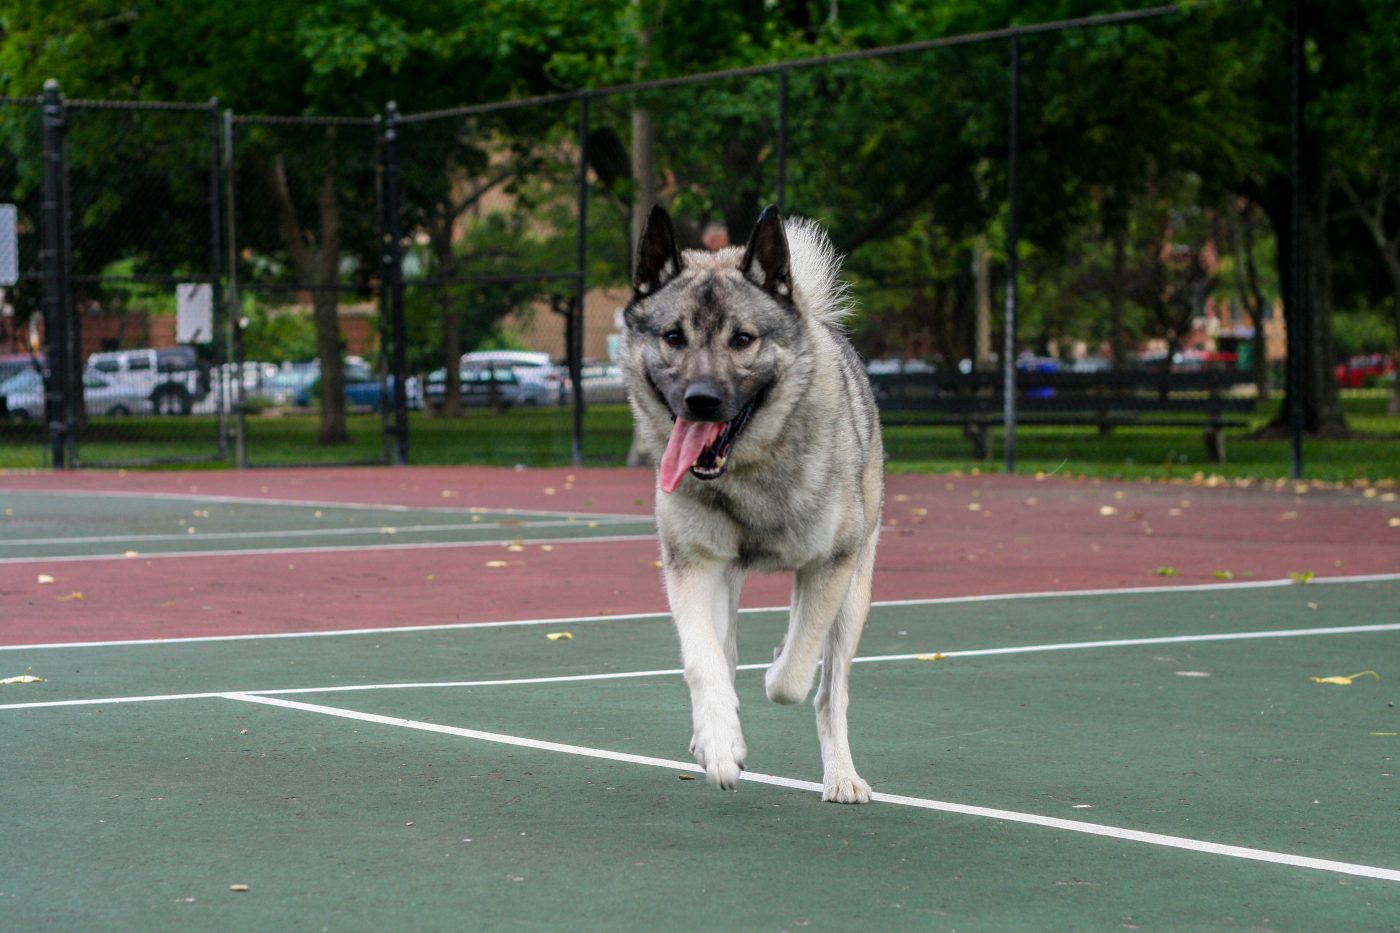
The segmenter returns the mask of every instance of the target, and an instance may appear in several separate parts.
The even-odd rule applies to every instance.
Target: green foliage
[[[303,309],[291,308],[271,308],[250,298],[245,298],[244,317],[248,323],[242,334],[245,359],[277,363],[288,362],[306,362],[316,358],[317,352],[315,329],[309,313]]]

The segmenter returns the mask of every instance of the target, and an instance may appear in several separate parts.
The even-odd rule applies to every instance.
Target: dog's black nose
[[[716,388],[706,383],[696,383],[687,388],[684,399],[688,412],[699,419],[710,419],[719,411],[723,401]]]

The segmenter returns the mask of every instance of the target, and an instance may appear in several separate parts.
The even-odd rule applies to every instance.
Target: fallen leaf
[[[1116,515],[1118,512],[1117,507],[1106,505],[1100,507],[1099,512],[1100,515],[1106,517]]]
[[[1305,584],[1313,581],[1315,574],[1311,571],[1305,571],[1300,573],[1294,572],[1289,574],[1290,579],[1296,584]]]
[[[927,661],[936,661],[946,659],[946,655],[940,652],[935,652],[931,654],[922,654],[914,656],[916,660]]]
[[[510,552],[522,552],[526,549],[523,545],[519,544],[512,544],[508,545],[506,549]]]
[[[1214,578],[1221,580],[1234,580],[1234,574],[1228,570],[1220,570],[1214,572]]]
[[[1378,680],[1380,679],[1378,673],[1368,670],[1347,676],[1311,677],[1310,680],[1315,683],[1321,684],[1340,685],[1352,685],[1355,679],[1367,675],[1371,676]]]
[[[683,774],[678,775],[678,779],[682,781],[693,781],[697,779],[693,775]]]
[[[42,585],[52,584],[56,581],[53,576],[46,574],[39,574],[37,580],[38,583]]]
[[[250,889],[248,884],[231,884],[228,889],[233,892],[248,892]]]
[[[38,677],[31,674],[32,668],[27,668],[25,674],[14,677],[4,679],[0,679],[0,685],[10,685],[40,683],[47,682],[45,678]]]
[[[84,597],[82,593],[78,591],[75,591],[66,596],[56,597],[57,600],[62,601],[84,601]]]
[[[1160,567],[1155,570],[1156,574],[1163,577],[1173,577],[1178,575],[1178,571],[1172,567]]]
[[[546,637],[551,641],[572,640],[573,636],[570,632],[564,631],[566,632],[559,632],[547,633]]]
[[[485,565],[486,567],[495,569],[509,566],[508,562],[504,561],[492,560],[494,561],[487,561]]]

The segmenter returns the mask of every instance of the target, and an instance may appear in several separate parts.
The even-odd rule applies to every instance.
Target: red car
[[[1375,380],[1396,372],[1396,363],[1393,358],[1383,354],[1374,354],[1362,356],[1356,356],[1336,366],[1336,381],[1340,388],[1360,388],[1373,384]]]

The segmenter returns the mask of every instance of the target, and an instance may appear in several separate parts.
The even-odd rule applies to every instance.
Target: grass
[[[1168,480],[1203,475],[1260,480],[1286,478],[1291,465],[1288,441],[1253,439],[1250,435],[1277,411],[1277,399],[1254,413],[1250,428],[1228,432],[1226,464],[1208,462],[1201,429],[1141,426],[1121,428],[1103,437],[1090,427],[1021,427],[1017,433],[1017,472],[1110,478]],[[506,414],[475,410],[459,421],[412,414],[410,462],[417,465],[559,466],[571,463],[571,412],[567,409],[518,409]],[[1304,477],[1332,483],[1400,479],[1400,418],[1385,415],[1386,393],[1345,393],[1348,419],[1357,439],[1304,441]],[[349,444],[326,446],[316,442],[317,419],[309,415],[251,417],[247,419],[249,460],[253,466],[385,463],[381,421],[377,415],[351,415]],[[95,421],[79,443],[83,464],[137,460],[216,457],[219,425],[212,417],[183,418],[138,418]],[[885,437],[890,473],[925,473],[1002,469],[1000,437],[992,461],[976,461],[959,428],[921,425],[897,415],[886,422]],[[596,406],[586,413],[584,428],[585,463],[602,466],[623,464],[630,440],[630,416],[625,406]],[[0,429],[0,468],[41,468],[47,465],[45,438],[40,428],[8,425]],[[228,460],[195,464],[160,464],[168,468],[222,468]]]

